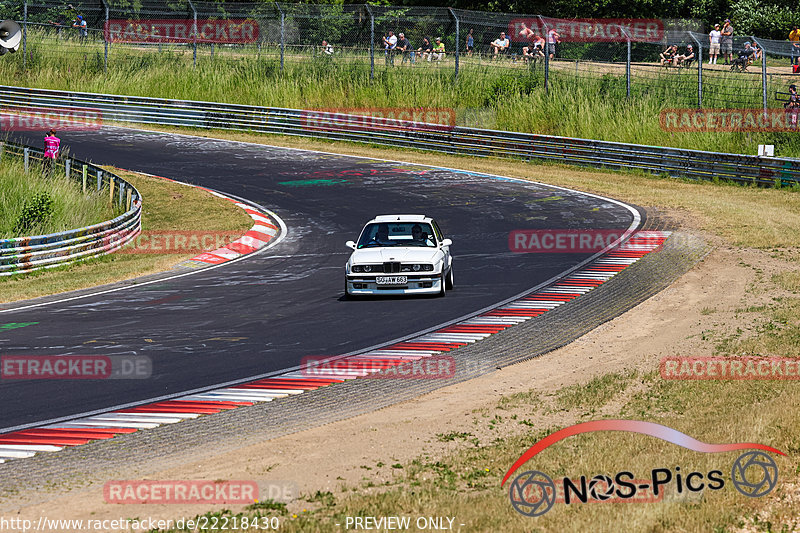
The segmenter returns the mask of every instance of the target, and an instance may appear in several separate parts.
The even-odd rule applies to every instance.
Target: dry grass
[[[195,230],[228,232],[239,231],[244,232],[252,225],[252,221],[246,213],[228,201],[216,197],[199,189],[114,168],[107,167],[135,185],[143,196],[143,231]],[[74,265],[12,277],[0,277],[0,302],[10,302],[86,288],[133,278],[170,269],[176,264],[197,254],[115,254]]]

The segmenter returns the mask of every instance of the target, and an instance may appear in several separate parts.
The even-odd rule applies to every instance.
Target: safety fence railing
[[[619,170],[637,170],[674,177],[704,180],[726,180],[770,186],[786,186],[800,183],[800,160],[796,160],[621,143],[462,127],[405,120],[393,120],[324,111],[269,108],[212,102],[188,101],[0,86],[0,97],[6,106],[19,110],[30,108],[66,112],[75,108],[96,108],[109,121],[268,133],[330,139],[484,157],[496,157],[558,163]]]
[[[270,61],[262,70],[283,69],[288,62],[305,66],[312,62],[359,63],[374,80],[376,71],[399,67],[450,70],[455,73],[499,68],[535,78],[544,91],[569,91],[573,80],[602,81],[604,91],[613,90],[613,97],[635,98],[639,95],[659,95],[682,106],[705,108],[766,108],[778,105],[768,96],[792,83],[792,65],[800,56],[800,43],[776,40],[776,32],[763,37],[751,35],[759,29],[738,27],[734,36],[721,38],[722,51],[716,63],[709,64],[710,40],[700,21],[679,19],[557,19],[534,14],[487,12],[442,7],[288,3],[270,1],[244,2],[81,0],[66,5],[62,0],[7,0],[0,3],[0,18],[12,18],[24,26],[21,53],[3,60],[19,62],[22,70],[51,65],[59,69],[105,72],[114,61],[124,74],[157,64],[163,68],[186,63],[229,61],[231,69],[246,58]],[[728,66],[743,49],[746,41],[758,48],[756,55],[743,69]],[[676,45],[675,60],[661,60],[670,45]],[[161,61],[154,55],[164,51]]]
[[[122,178],[91,163],[67,156],[57,161],[54,168],[58,172],[63,172],[68,179],[74,179],[81,184],[84,192],[91,190],[108,192],[109,202],[124,209],[124,213],[111,220],[84,227],[51,234],[0,239],[0,276],[18,274],[40,269],[56,267],[79,260],[89,259],[114,252],[136,237],[141,231],[142,202],[140,194],[134,186]],[[11,157],[22,158],[25,172],[42,162],[44,153],[42,149],[7,141],[0,141],[0,159]]]

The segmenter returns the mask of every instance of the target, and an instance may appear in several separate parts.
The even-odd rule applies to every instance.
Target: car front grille
[[[383,262],[383,273],[399,273],[401,270],[401,262]]]

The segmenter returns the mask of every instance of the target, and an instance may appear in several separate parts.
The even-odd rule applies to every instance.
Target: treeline
[[[485,11],[532,14],[561,18],[637,18],[698,19],[708,29],[728,18],[732,20],[737,35],[755,35],[766,38],[785,40],[792,28],[800,23],[800,11],[796,0],[630,0],[623,2],[616,0],[372,0],[367,3],[388,6],[438,6]],[[319,0],[308,3],[331,4],[357,3],[356,0]],[[236,3],[262,3],[266,0],[238,1]],[[121,0],[112,0],[112,4],[119,4]],[[216,0],[223,5],[225,0]],[[126,2],[136,4],[132,0]]]

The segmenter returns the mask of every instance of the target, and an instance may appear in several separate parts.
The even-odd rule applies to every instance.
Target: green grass
[[[460,125],[567,136],[738,153],[756,153],[758,144],[776,144],[776,155],[800,156],[800,140],[792,133],[667,132],[662,129],[659,118],[662,109],[696,107],[697,73],[693,70],[678,71],[638,65],[633,70],[632,99],[626,99],[624,69],[619,65],[585,64],[576,77],[572,63],[561,61],[552,63],[548,93],[544,91],[543,69],[499,68],[472,58],[462,58],[461,76],[454,83],[452,61],[439,66],[420,63],[414,67],[385,67],[382,57],[376,57],[375,79],[370,81],[368,61],[289,56],[282,74],[278,57],[249,51],[225,50],[211,58],[207,50],[201,51],[196,68],[192,66],[191,50],[164,50],[111,46],[107,74],[103,69],[103,49],[99,43],[81,45],[74,41],[55,41],[34,30],[29,33],[27,70],[22,68],[22,55],[6,56],[0,63],[0,75],[16,84],[44,88],[296,108],[370,107],[456,108]],[[704,71],[705,105],[713,107],[758,107],[762,106],[759,66],[754,65],[750,74],[735,74],[724,70]],[[769,79],[768,96],[785,89],[785,81],[777,75]],[[769,106],[778,107],[781,103],[771,100]]]
[[[51,177],[43,177],[39,166],[33,164],[28,174],[24,170],[22,161],[6,154],[0,162],[0,238],[8,238],[52,233],[74,229],[98,223],[111,219],[120,214],[120,210],[111,206],[107,192],[91,192],[83,194],[80,183],[57,172]],[[26,204],[40,193],[46,193],[54,200],[54,208],[51,215],[39,223],[29,227],[22,235],[17,233],[16,224]]]

